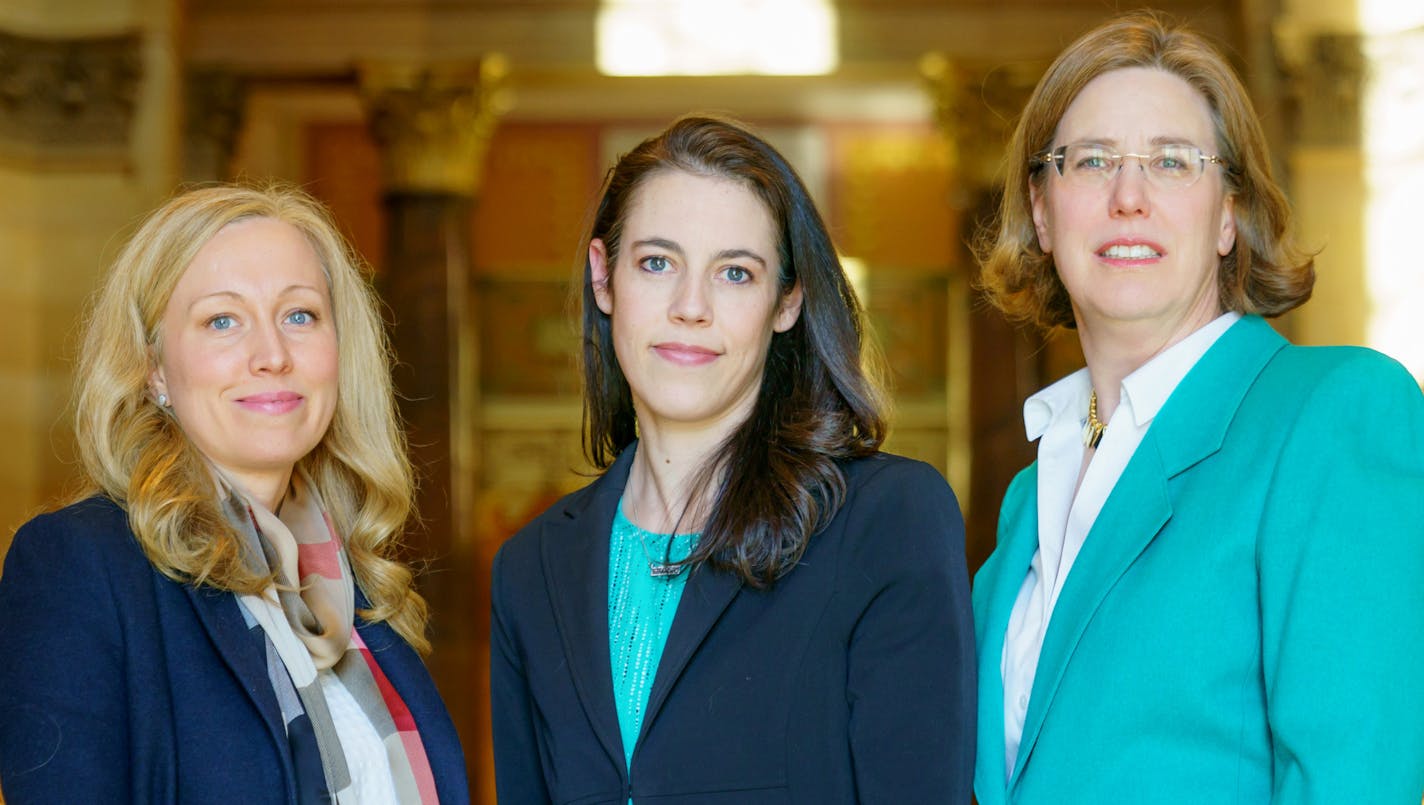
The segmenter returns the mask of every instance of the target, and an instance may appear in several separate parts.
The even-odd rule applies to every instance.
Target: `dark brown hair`
[[[747,420],[734,430],[694,479],[690,501],[709,501],[702,535],[687,563],[732,571],[755,587],[767,587],[794,567],[813,534],[831,520],[843,501],[846,483],[838,461],[876,453],[885,436],[879,390],[862,368],[862,308],[846,277],[823,222],[803,184],[785,159],[771,146],[733,121],[694,116],[680,119],[621,158],[608,175],[589,237],[603,240],[610,269],[616,262],[624,221],[639,189],[651,176],[674,170],[740,182],[764,203],[777,234],[781,293],[788,293],[799,281],[803,298],[800,317],[788,331],[773,335],[756,403]],[[584,263],[582,310],[585,454],[596,467],[605,468],[636,438],[636,420],[631,391],[614,354],[610,319],[595,303],[591,265]]]
[[[1032,322],[1044,328],[1075,326],[1071,302],[1049,255],[1040,250],[1033,223],[1029,190],[1030,183],[1041,190],[1046,174],[1041,163],[1031,167],[1031,158],[1048,150],[1066,110],[1090,81],[1110,71],[1135,67],[1159,69],[1179,77],[1203,95],[1211,111],[1218,153],[1227,163],[1223,172],[1227,192],[1234,196],[1236,240],[1232,251],[1220,260],[1218,275],[1220,305],[1227,310],[1275,317],[1300,305],[1310,297],[1314,282],[1313,255],[1299,248],[1290,231],[1290,207],[1272,175],[1264,134],[1246,91],[1224,57],[1203,36],[1157,12],[1139,11],[1118,17],[1081,36],[1056,58],[1036,87],[1016,127],[1005,156],[1005,188],[996,220],[981,232],[976,249],[982,269],[980,284],[995,305],[1013,320]]]

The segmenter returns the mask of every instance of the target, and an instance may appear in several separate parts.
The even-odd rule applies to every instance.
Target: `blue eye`
[[[225,314],[221,314],[213,317],[208,320],[207,325],[209,328],[220,331],[224,331],[230,329],[235,325],[235,321],[232,316]]]
[[[1191,172],[1194,164],[1200,164],[1200,159],[1193,160],[1193,153],[1195,149],[1176,146],[1169,146],[1162,149],[1154,155],[1151,165],[1152,169],[1163,174],[1185,174]]]
[[[1098,172],[1110,170],[1114,161],[1113,156],[1107,152],[1099,149],[1078,149],[1076,153],[1072,154],[1070,166],[1072,170],[1086,172]]]
[[[671,268],[670,261],[664,256],[658,254],[643,258],[638,264],[642,269],[651,273],[663,273]]]
[[[740,266],[729,266],[723,270],[724,277],[730,282],[736,284],[742,284],[751,280],[752,276],[751,272]]]
[[[314,323],[316,319],[315,314],[307,310],[297,310],[289,314],[286,319],[288,323],[300,326],[305,326]]]

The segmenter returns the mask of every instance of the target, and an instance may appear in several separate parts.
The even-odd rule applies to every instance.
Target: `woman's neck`
[[[1198,315],[1183,320],[1170,329],[1145,328],[1134,323],[1094,323],[1078,318],[1077,325],[1079,338],[1093,389],[1097,396],[1097,416],[1100,421],[1107,423],[1120,402],[1122,382],[1128,376],[1160,354],[1189,336],[1219,316],[1221,311],[1203,311]]]
[[[258,473],[240,472],[220,466],[209,460],[212,469],[228,484],[235,487],[249,500],[262,506],[275,515],[279,515],[283,501],[291,485],[294,475],[294,468],[288,468],[282,473]]]
[[[640,424],[639,441],[624,493],[624,513],[635,525],[655,533],[688,533],[701,530],[710,500],[708,491],[692,489],[701,472],[713,458],[726,435],[702,430],[672,430],[665,428],[645,428]]]

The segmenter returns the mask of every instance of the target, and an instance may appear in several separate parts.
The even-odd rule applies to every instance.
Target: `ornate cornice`
[[[473,61],[451,64],[423,65],[369,64],[361,66],[360,81],[373,135],[380,146],[386,191],[443,192],[472,197],[478,194],[483,173],[484,158],[499,115],[508,107],[507,91],[503,86],[507,68],[504,58],[494,55]]]
[[[69,39],[41,39],[0,32],[0,155],[19,160],[81,165],[112,163],[127,164],[132,121],[143,67],[138,33]]]

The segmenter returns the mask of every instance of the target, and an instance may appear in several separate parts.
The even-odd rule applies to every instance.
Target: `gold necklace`
[[[1097,399],[1095,389],[1090,393],[1090,399],[1086,424],[1083,431],[1083,443],[1085,447],[1094,449],[1099,445],[1105,430],[1106,425],[1097,418]]]

